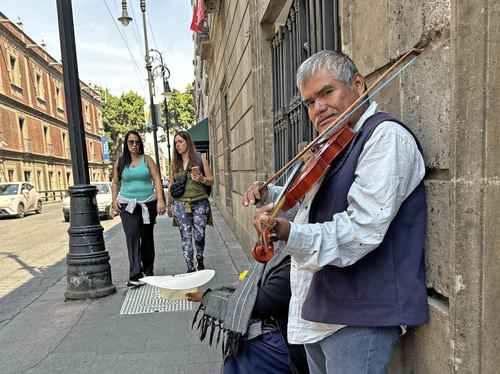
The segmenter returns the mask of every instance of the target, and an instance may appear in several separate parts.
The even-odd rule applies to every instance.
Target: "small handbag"
[[[187,179],[187,174],[184,174],[175,179],[175,180],[170,187],[170,191],[173,198],[177,198],[181,197],[184,193],[186,185]]]

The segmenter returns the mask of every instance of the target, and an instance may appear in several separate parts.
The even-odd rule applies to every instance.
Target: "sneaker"
[[[127,286],[130,287],[137,288],[145,285],[145,283],[141,281],[137,280],[130,280],[127,282]]]

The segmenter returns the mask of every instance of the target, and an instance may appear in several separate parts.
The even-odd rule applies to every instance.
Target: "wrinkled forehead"
[[[339,80],[336,74],[332,72],[325,69],[318,69],[312,72],[304,78],[298,88],[303,99],[304,95],[318,92],[325,88],[336,84],[343,83],[343,81]]]

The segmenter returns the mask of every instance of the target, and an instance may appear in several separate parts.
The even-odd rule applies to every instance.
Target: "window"
[[[9,182],[13,182],[15,178],[15,174],[14,170],[10,169],[8,171],[8,180]]]
[[[99,131],[101,134],[104,131],[102,119],[102,113],[99,111],[97,111],[97,120]]]
[[[51,191],[52,191],[53,187],[52,189],[53,183],[53,173],[54,172],[50,171],[48,173],[48,178],[49,186],[48,190]]]
[[[338,10],[338,0],[299,0],[292,3],[285,25],[279,27],[271,43],[272,53],[273,121],[275,165],[276,171],[297,154],[300,143],[311,140],[313,136],[313,131],[308,119],[306,112],[301,104],[301,98],[295,83],[295,73],[302,62],[311,55],[322,49],[340,50],[340,36]]]
[[[43,126],[44,141],[45,141],[46,148],[48,155],[52,155],[53,153],[53,145],[51,142],[49,128],[48,126]]]
[[[88,126],[92,125],[91,124],[90,115],[90,109],[88,104],[85,104],[85,121]]]
[[[97,189],[97,193],[100,194],[107,194],[111,193],[107,184],[96,184]]]
[[[64,108],[62,96],[62,91],[59,85],[57,83],[55,88],[56,92],[56,106],[58,111],[64,111]]]
[[[31,171],[24,171],[24,181],[29,182],[31,182]]]
[[[21,88],[21,76],[20,71],[19,62],[16,56],[10,54],[9,59],[9,75],[11,83],[19,88]]]
[[[36,186],[39,191],[42,190],[42,186],[41,171],[39,170],[37,170],[36,175]]]
[[[57,187],[59,190],[63,189],[63,179],[61,171],[58,171],[58,174]]]
[[[68,157],[69,157],[70,153],[70,150],[68,144],[67,138],[67,134],[66,132],[62,132],[62,148],[65,156]]]
[[[27,133],[27,129],[25,125],[25,119],[21,117],[18,117],[18,121],[20,137],[20,143],[23,148],[24,152],[32,152],[32,142],[29,138],[28,134]]]
[[[41,74],[37,73],[35,79],[37,80],[35,81],[36,89],[36,94],[38,99],[44,100],[45,98],[45,92],[43,84],[43,79]]]

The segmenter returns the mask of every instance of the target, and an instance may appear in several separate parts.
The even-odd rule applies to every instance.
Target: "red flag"
[[[202,27],[202,23],[205,19],[205,11],[204,0],[197,0],[197,23],[198,27]]]
[[[197,1],[193,8],[192,22],[191,23],[190,30],[194,31],[195,32],[203,32],[202,24],[205,19],[205,13],[204,4],[203,0],[197,0]]]

